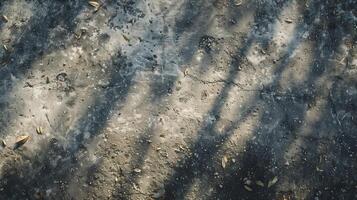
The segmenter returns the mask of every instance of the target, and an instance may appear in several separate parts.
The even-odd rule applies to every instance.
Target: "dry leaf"
[[[238,6],[242,5],[243,1],[242,3],[242,0],[237,0],[235,3],[236,6]]]
[[[43,135],[43,129],[40,125],[40,127],[37,127],[36,130],[37,134],[42,135]]]
[[[2,15],[3,20],[6,22],[8,22],[9,21],[7,17],[8,16]]]
[[[24,136],[18,136],[16,139],[15,145],[14,149],[16,149],[22,146],[23,145],[29,140],[30,136],[26,135],[22,135]]]
[[[186,77],[189,73],[189,71],[187,67],[184,72],[184,76]]]
[[[285,22],[290,23],[294,22],[290,19],[285,19]]]
[[[246,190],[251,192],[252,190],[253,192],[253,189],[246,185],[244,185],[244,187]]]
[[[134,172],[139,173],[141,172],[141,169],[136,168],[135,167]]]
[[[1,140],[1,145],[3,148],[7,146],[6,142],[3,140]]]
[[[263,182],[259,180],[260,181],[256,181],[256,184],[259,186],[264,187],[265,186]]]
[[[93,1],[89,1],[88,3],[95,8],[96,12],[100,7],[100,3],[97,1],[91,0]]]
[[[273,179],[268,182],[268,188],[269,188],[275,184],[278,180],[277,176],[276,178],[275,176]]]
[[[228,161],[228,158],[225,156],[223,156],[221,162],[223,168],[225,168]]]

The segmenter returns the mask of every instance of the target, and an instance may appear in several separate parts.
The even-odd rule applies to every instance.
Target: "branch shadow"
[[[174,174],[166,179],[164,199],[184,199],[196,178],[214,188],[209,194],[203,193],[210,187],[202,186],[199,194],[208,199],[293,199],[293,191],[278,191],[276,185],[269,187],[262,187],[246,181],[270,180],[275,176],[282,177],[289,175],[296,178],[297,182],[302,179],[310,179],[306,176],[316,176],[316,166],[320,165],[313,161],[320,153],[316,147],[320,144],[319,137],[303,144],[308,147],[304,151],[304,159],[309,160],[308,167],[301,159],[289,167],[285,166],[285,153],[299,137],[298,133],[303,125],[298,121],[303,121],[310,107],[314,107],[318,98],[326,95],[325,91],[315,87],[319,78],[327,76],[332,67],[328,60],[333,59],[345,35],[339,34],[341,26],[336,27],[336,24],[346,25],[347,18],[338,19],[334,15],[333,0],[327,4],[316,1],[304,14],[304,19],[295,30],[296,38],[301,39],[306,24],[313,27],[311,33],[318,33],[311,40],[315,42],[314,61],[307,76],[307,81],[288,90],[281,90],[279,84],[283,72],[289,65],[291,55],[302,41],[296,39],[288,44],[287,51],[275,68],[276,79],[262,90],[255,91],[254,98],[246,104],[247,110],[220,134],[215,131],[223,109],[223,104],[233,87],[233,83],[240,75],[238,67],[242,62],[253,43],[258,43],[268,48],[269,40],[257,38],[253,35],[248,35],[254,31],[264,31],[269,24],[274,23],[283,6],[277,7],[272,15],[268,4],[263,4],[255,15],[256,29],[248,33],[242,47],[235,53],[234,58],[230,64],[223,88],[207,114],[207,118],[213,117],[214,121],[206,120],[197,132],[198,138],[189,148],[192,153],[186,157],[174,167]],[[66,146],[54,138],[48,144],[44,143],[41,151],[37,157],[29,158],[24,155],[27,164],[19,166],[16,160],[6,164],[4,178],[1,182],[2,188],[0,194],[4,199],[38,198],[44,198],[49,187],[63,194],[62,199],[72,198],[67,192],[68,188],[67,184],[79,169],[88,144],[101,133],[111,115],[111,110],[115,107],[121,107],[134,83],[136,71],[126,72],[131,70],[126,56],[118,52],[110,61],[110,69],[109,84],[103,92],[98,94],[90,108],[80,118],[73,129],[68,130],[69,142]],[[331,148],[332,154],[338,154],[343,160],[343,164],[334,164],[341,168],[343,172],[330,174],[329,165],[322,165],[324,171],[319,178],[320,185],[308,193],[308,199],[318,196],[323,199],[331,197],[342,198],[353,198],[355,168],[356,140],[352,127],[357,126],[355,118],[351,117],[343,121],[338,129],[333,125],[327,127],[332,130],[339,132],[335,137],[339,145],[335,146],[328,144],[325,148]],[[213,159],[219,152],[225,142],[234,134],[234,130],[251,117],[258,107],[266,112],[258,120],[258,125],[245,147],[245,152],[234,157],[238,164],[225,169],[221,178],[214,174],[220,166]],[[54,49],[46,44],[24,47],[27,40],[42,41],[49,36],[47,31],[38,36],[25,34],[17,45],[17,54],[22,55],[24,62],[17,61],[9,65],[17,67],[1,69],[7,74],[24,75],[33,61],[45,50]],[[159,104],[171,91],[177,77],[171,77],[162,82],[156,81],[151,82],[152,103]],[[142,166],[150,145],[139,142],[148,140],[155,134],[153,129],[148,129],[135,144],[137,155],[130,164],[136,167]],[[355,96],[346,104],[331,98],[327,107],[332,107],[334,117],[341,109],[355,117],[356,109]],[[75,17],[74,15],[59,14],[55,12],[41,21],[52,28],[52,21],[57,25]],[[337,78],[336,85],[331,91],[333,97],[341,95],[340,99],[346,98],[343,93],[345,82]],[[312,129],[323,129],[318,123],[333,120],[330,112],[325,112]],[[121,194],[120,199],[130,199],[129,188],[122,187],[115,192]],[[203,10],[188,10],[188,18],[197,18]],[[132,173],[125,181],[136,182],[137,176]],[[90,181],[95,170],[95,167],[88,169],[88,180]],[[346,181],[336,180],[330,175],[341,175]],[[343,32],[350,33],[354,31],[350,24]],[[321,22],[314,25],[313,21],[321,14]],[[26,52],[32,49],[31,58],[27,58]],[[270,125],[272,121],[279,121],[272,129]],[[353,78],[348,85],[357,85]],[[35,30],[40,29],[40,24],[35,23]],[[26,174],[34,169],[39,170],[30,174]],[[301,88],[307,88],[307,92],[301,92]],[[345,188],[345,194],[337,193]],[[183,30],[177,30],[178,35],[182,34]],[[333,190],[324,191],[327,186]],[[17,156],[13,153],[8,152],[10,156]],[[178,20],[178,24],[187,22]],[[184,26],[193,26],[190,22]],[[309,175],[300,177],[304,173]],[[11,89],[4,92],[10,93]],[[0,76],[5,79],[6,75]]]
[[[310,109],[316,108],[316,102],[328,97],[331,90],[335,90],[333,85],[326,93],[326,88],[319,86],[318,80],[324,77],[329,77],[336,67],[332,61],[339,50],[339,46],[343,42],[345,37],[350,37],[350,27],[336,26],[336,24],[346,24],[347,18],[339,18],[332,14],[336,11],[333,3],[323,5],[320,1],[309,7],[313,10],[306,11],[304,15],[305,23],[312,26],[311,34],[315,34],[311,40],[315,43],[313,61],[309,69],[306,82],[296,85],[289,91],[281,91],[281,94],[288,94],[295,98],[279,96],[263,98],[265,104],[264,108],[265,112],[270,114],[263,115],[259,121],[260,125],[254,132],[254,139],[247,142],[246,151],[233,159],[238,160],[238,165],[229,168],[228,172],[224,172],[223,178],[216,185],[215,192],[209,199],[302,199],[351,199],[355,197],[353,190],[353,172],[357,170],[353,164],[357,161],[354,157],[356,146],[355,139],[351,132],[341,133],[335,123],[330,125],[329,121],[334,121],[329,109],[334,107],[330,102],[321,108],[321,117],[315,122],[308,122],[305,118]],[[303,141],[297,148],[301,148],[301,154],[297,155],[298,159],[291,163],[285,162],[288,151],[298,139]],[[272,181],[273,177],[278,177],[284,181],[282,184],[296,185],[302,187],[295,190],[287,185],[281,185],[278,191],[276,185],[267,187],[268,181]],[[279,79],[284,67],[277,67],[277,79],[269,86],[274,92],[279,88]],[[285,113],[285,117],[271,130],[263,128],[280,118],[277,112]],[[301,133],[306,123],[312,123],[311,134]],[[322,16],[321,22],[317,24],[311,24],[318,16]],[[337,163],[325,159],[330,156],[341,161]],[[284,60],[291,56],[286,56],[282,63],[287,66],[290,61]],[[343,153],[335,149],[344,149]],[[353,127],[350,122],[346,127]],[[312,189],[303,188],[306,183],[305,187],[312,187]],[[321,162],[321,156],[326,160]],[[291,45],[297,46],[292,41]],[[328,141],[329,137],[333,141]]]
[[[73,32],[76,27],[76,18],[83,9],[84,1],[79,0],[73,1],[56,1],[49,3],[41,1],[33,3],[38,6],[31,17],[22,30],[18,29],[11,30],[12,34],[16,36],[11,39],[13,43],[1,61],[0,76],[0,91],[1,95],[0,100],[0,108],[5,111],[9,107],[10,101],[9,97],[16,85],[15,79],[24,80],[30,71],[34,63],[45,55],[49,54],[55,50],[62,49],[66,47],[65,41],[73,37]],[[17,116],[10,114],[2,118],[1,128],[5,131],[10,120]],[[63,41],[56,43],[50,42],[50,40],[54,40]],[[64,30],[56,30],[57,27],[62,27]],[[10,3],[10,1],[6,1],[5,3]]]
[[[292,191],[288,191],[280,193],[275,190],[275,186],[269,189],[265,188],[253,187],[259,192],[251,192],[252,188],[246,184],[246,180],[267,180],[271,179],[278,174],[284,176],[285,170],[284,153],[298,137],[297,132],[301,127],[298,121],[304,121],[304,117],[308,109],[308,105],[314,104],[317,98],[322,96],[314,85],[318,79],[324,76],[329,76],[324,73],[329,65],[328,60],[332,59],[338,47],[341,43],[343,37],[348,36],[354,24],[348,26],[348,30],[341,33],[341,27],[336,27],[336,24],[346,24],[349,18],[340,19],[333,16],[334,11],[333,2],[328,2],[325,6],[320,2],[315,2],[304,14],[304,21],[296,29],[297,40],[291,41],[287,48],[287,53],[283,57],[282,61],[276,68],[274,75],[277,77],[272,84],[266,85],[264,90],[260,92],[260,96],[274,92],[293,96],[296,98],[287,98],[282,100],[274,99],[265,99],[266,103],[263,108],[266,113],[272,113],[281,112],[285,113],[285,117],[271,130],[264,129],[264,124],[270,124],[275,114],[263,116],[258,122],[260,124],[253,134],[254,141],[250,140],[246,145],[245,151],[236,159],[240,165],[225,172],[221,181],[216,181],[215,172],[219,166],[215,167],[212,158],[218,151],[220,145],[225,139],[217,139],[218,142],[205,142],[201,136],[191,149],[194,156],[188,157],[174,169],[174,175],[168,181],[165,188],[165,199],[184,199],[187,192],[195,179],[200,179],[208,185],[216,185],[209,199],[276,199],[274,198],[289,199],[294,198]],[[311,34],[317,33],[314,39],[323,48],[317,47],[314,53],[314,61],[310,69],[306,82],[291,89],[292,92],[279,90],[279,83],[282,73],[289,63],[291,55],[299,44],[303,34],[306,30],[306,24],[313,27]],[[277,127],[282,128],[287,131],[289,135],[279,139],[278,133],[274,129]],[[201,129],[203,132],[198,134],[210,135],[214,126],[207,129]],[[320,15],[322,16],[321,22],[317,24],[313,24],[314,20]],[[201,195],[205,197],[205,193],[209,187],[203,186]],[[307,87],[308,92],[302,94],[298,91]],[[312,155],[317,155],[316,149],[309,149]],[[259,99],[249,102],[249,105],[257,104]],[[355,144],[349,144],[348,147],[355,149]],[[276,144],[278,140],[278,147],[271,147],[271,144]],[[321,118],[321,121],[327,121],[331,118]],[[236,125],[242,122],[237,121],[232,124]],[[347,195],[353,195],[350,189]],[[349,168],[349,175],[354,170]],[[353,160],[349,159],[348,162],[353,164]],[[318,30],[322,26],[324,30]],[[300,171],[300,175],[306,173]],[[329,195],[334,196],[332,191]],[[326,31],[328,36],[330,38],[326,38]],[[267,41],[261,43],[266,45]],[[215,117],[220,114],[215,113]],[[312,171],[310,175],[315,175]],[[296,177],[298,181],[301,177]]]

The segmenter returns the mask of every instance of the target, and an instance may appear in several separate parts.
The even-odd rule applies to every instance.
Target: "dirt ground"
[[[357,8],[355,0],[112,0],[91,1],[85,0],[1,0],[0,8],[0,199],[62,199],[66,200],[103,199],[261,199],[292,200],[297,199],[328,200],[332,199],[347,200],[357,199]],[[28,141],[20,141],[20,136],[29,136]]]

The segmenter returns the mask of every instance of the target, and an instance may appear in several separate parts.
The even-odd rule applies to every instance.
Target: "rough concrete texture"
[[[290,200],[295,199],[357,199],[357,48],[356,37],[357,9],[355,0],[122,0],[101,0],[98,11],[85,0],[6,0],[0,2],[0,41],[3,47],[0,51],[0,138],[4,143],[0,149],[0,199],[262,199]],[[21,135],[30,136],[28,141],[14,149],[15,144]],[[39,127],[43,129],[39,134],[35,132]]]

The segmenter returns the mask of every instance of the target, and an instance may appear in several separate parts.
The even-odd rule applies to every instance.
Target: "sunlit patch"
[[[254,19],[254,10],[249,10],[248,12],[244,12],[244,15],[242,15],[238,22],[234,27],[232,30],[237,33],[248,33],[251,29],[253,25]]]
[[[277,47],[276,51],[280,52],[284,51],[290,41],[294,40],[294,37],[296,37],[296,27],[301,25],[299,19],[301,15],[301,14],[297,8],[298,8],[297,4],[300,3],[297,1],[292,1],[283,9],[281,14],[276,22],[274,30],[276,32],[272,35],[273,37],[272,41],[276,43]]]
[[[260,50],[259,45],[252,45],[252,47],[248,50],[247,55],[248,56],[246,56],[248,60],[251,64],[255,66],[259,64],[267,58],[267,56],[263,54],[261,48]]]
[[[297,48],[294,52],[294,57],[289,57],[287,63],[284,63],[283,70],[280,77],[279,84],[282,88],[282,89],[287,90],[290,88],[295,87],[300,84],[304,84],[304,82],[308,80],[311,66],[314,64],[312,58],[313,54],[310,49],[312,48],[312,45],[306,42],[302,42]]]

